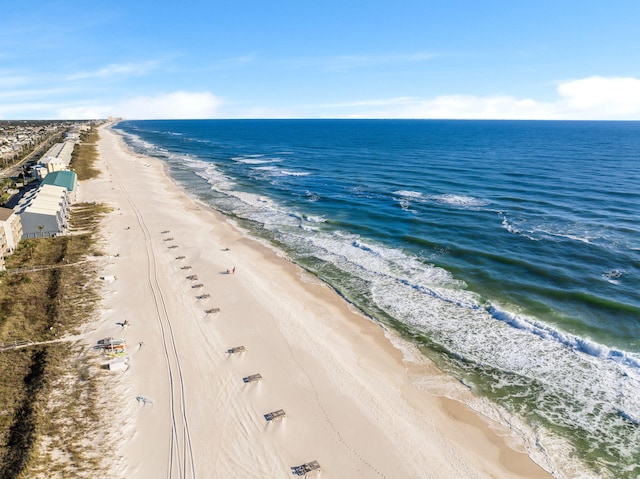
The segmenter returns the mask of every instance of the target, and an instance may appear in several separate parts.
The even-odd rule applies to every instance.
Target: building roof
[[[53,196],[63,198],[69,195],[65,187],[56,185],[48,184],[42,184],[36,193],[35,198],[43,196]]]
[[[8,208],[4,207],[0,207],[0,221],[7,221],[12,214],[14,213],[13,209]]]
[[[24,210],[22,214],[32,213],[33,214],[40,214],[48,216],[57,217],[59,212],[59,210],[52,208],[48,208],[43,205],[39,205],[35,206],[30,206]]]
[[[55,172],[48,173],[42,181],[42,185],[49,185],[60,186],[66,188],[70,192],[74,190],[76,182],[76,176],[75,172],[71,171],[57,171]]]
[[[66,188],[62,186],[48,185],[42,185],[37,189],[30,191],[21,198],[16,207],[23,207],[27,206],[33,202],[37,200],[38,197],[51,197],[64,198],[68,194]]]
[[[44,154],[39,163],[43,164],[52,163],[59,163],[68,166],[71,160],[72,155],[75,145],[75,141],[65,141],[54,145]]]
[[[55,209],[60,210],[62,205],[62,201],[60,198],[50,197],[39,197],[28,206],[30,207],[42,207]]]

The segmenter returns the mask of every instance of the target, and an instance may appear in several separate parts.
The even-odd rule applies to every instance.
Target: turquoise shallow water
[[[479,393],[526,420],[559,468],[575,460],[584,461],[583,477],[637,478],[640,474],[640,404],[640,160],[640,122],[395,121],[343,120],[213,120],[209,121],[126,121],[117,125],[135,150],[163,159],[175,179],[190,193],[240,222],[254,234],[267,239],[372,316],[401,331],[446,370]]]

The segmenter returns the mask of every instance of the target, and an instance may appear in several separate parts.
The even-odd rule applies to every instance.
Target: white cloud
[[[587,78],[564,83],[557,88],[562,99],[560,103],[570,114],[588,118],[596,114],[603,119],[640,119],[640,79],[632,78],[609,78],[595,76]]]
[[[242,102],[228,103],[208,91],[193,92],[179,91],[152,96],[142,96],[125,99],[111,103],[87,100],[46,105],[44,101],[33,101],[32,105],[27,99],[60,96],[61,92],[32,90],[0,92],[0,117],[35,117],[68,119],[104,118],[108,116],[120,116],[133,119],[195,119],[218,118],[408,118],[492,119],[605,120],[640,120],[640,78],[608,78],[595,76],[558,83],[556,97],[548,101],[503,95],[483,96],[458,94],[442,95],[431,98],[398,97],[318,105],[282,105],[270,106],[262,104]]]
[[[66,80],[77,80],[91,78],[108,78],[128,76],[139,76],[144,75],[158,67],[160,62],[156,61],[147,61],[149,62],[137,63],[115,64],[111,64],[97,70],[78,72],[67,76]]]
[[[397,99],[394,106],[392,101],[384,107],[368,112],[364,116],[371,116],[379,118],[402,118],[469,119],[543,119],[552,117],[553,105],[528,99],[517,99],[507,96],[478,97],[470,95],[443,95],[430,100],[404,99]]]
[[[43,103],[30,102],[26,103],[18,103],[0,104],[0,119],[55,119],[48,114],[44,114],[41,112],[51,111],[58,105],[51,103]]]
[[[640,120],[640,79],[630,78],[608,78],[595,76],[588,78],[563,82],[558,85],[557,91],[558,95],[555,100],[544,102],[529,98],[517,98],[510,96],[441,95],[430,99],[422,99],[405,97],[324,105],[326,111],[343,111],[336,116],[356,118],[406,118],[483,119],[614,120]]]
[[[133,119],[198,119],[215,118],[223,100],[208,92],[191,92],[179,91],[153,97],[139,97],[128,100],[117,106],[117,115]]]
[[[113,105],[89,104],[79,106],[64,108],[59,111],[59,118],[89,119],[94,118],[105,118],[109,116],[117,116],[129,119],[205,119],[218,117],[219,109],[223,103],[222,100],[209,92],[193,92],[179,91],[161,95],[130,98]]]
[[[35,102],[36,99],[46,98],[57,98],[63,95],[69,95],[71,93],[67,88],[17,89],[2,89],[1,80],[0,83],[0,101],[4,104],[1,106],[6,106],[9,104],[22,101],[28,101]]]
[[[71,119],[75,120],[92,119],[99,119],[106,118],[110,116],[114,116],[113,108],[111,106],[97,105],[86,105],[82,106],[66,106],[58,108],[58,113],[56,114],[54,119]]]

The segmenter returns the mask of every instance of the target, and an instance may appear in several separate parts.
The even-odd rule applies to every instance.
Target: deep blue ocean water
[[[179,121],[124,121],[117,125],[132,149],[165,161],[169,173],[188,193],[233,218],[252,234],[268,241],[329,284],[366,313],[403,334],[448,373],[528,424],[534,445],[561,477],[640,478],[640,122],[451,121],[381,120],[185,120]]]

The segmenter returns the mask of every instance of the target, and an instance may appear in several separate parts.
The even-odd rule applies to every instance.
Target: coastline
[[[103,175],[82,186],[82,201],[101,201],[115,209],[102,223],[108,257],[103,273],[117,279],[105,286],[102,317],[92,337],[125,336],[129,345],[129,370],[114,377],[114,401],[121,403],[121,446],[117,452],[122,476],[155,477],[168,473],[180,477],[281,477],[291,474],[291,467],[317,459],[326,477],[457,477],[536,478],[553,477],[532,461],[505,428],[477,414],[462,403],[428,394],[412,384],[414,375],[443,375],[425,360],[420,364],[408,364],[379,326],[356,311],[333,290],[261,244],[244,236],[220,215],[189,198],[165,175],[161,161],[129,152],[118,134],[101,126],[98,165]],[[286,411],[286,418],[268,423],[262,415],[279,409]],[[263,380],[244,384],[242,378],[259,372]],[[241,344],[246,352],[230,355],[225,351]],[[147,398],[154,403],[136,401],[136,397]],[[219,313],[204,312],[219,307]],[[130,325],[117,325],[126,319]]]

